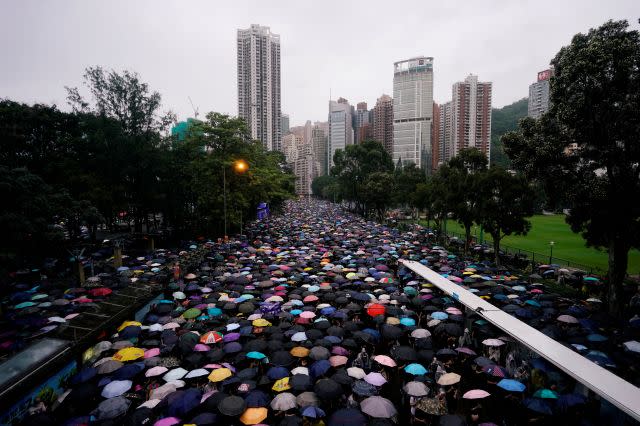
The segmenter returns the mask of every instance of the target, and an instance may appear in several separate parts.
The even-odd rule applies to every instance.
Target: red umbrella
[[[96,297],[101,296],[106,296],[112,293],[112,290],[108,288],[102,287],[98,287],[100,288],[95,288],[88,291],[88,293],[92,296]]]
[[[380,315],[384,315],[386,311],[386,307],[380,304],[374,304],[368,307],[367,311],[368,315],[369,315],[373,317]]]

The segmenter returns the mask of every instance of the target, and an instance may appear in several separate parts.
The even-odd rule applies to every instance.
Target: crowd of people
[[[85,353],[84,364],[66,385],[66,391],[51,405],[34,410],[24,424],[99,425],[391,425],[395,424],[456,425],[600,425],[633,424],[631,419],[549,363],[526,350],[476,314],[440,292],[436,286],[405,268],[397,259],[418,261],[629,381],[639,385],[638,361],[640,321],[636,316],[621,323],[606,315],[599,299],[572,300],[550,293],[542,280],[456,254],[436,245],[429,233],[418,228],[404,233],[350,214],[333,204],[309,200],[287,203],[284,213],[249,225],[244,236],[205,244],[207,254],[198,265],[176,269],[161,301],[155,304],[141,322],[128,321]]]

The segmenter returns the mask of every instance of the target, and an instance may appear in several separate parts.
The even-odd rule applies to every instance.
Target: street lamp
[[[229,163],[226,163],[223,168],[223,192],[224,230],[224,239],[226,240],[228,239],[227,232],[227,197],[226,174],[226,167]],[[248,163],[242,159],[238,159],[233,162],[232,166],[235,172],[241,174],[247,171],[249,167]]]
[[[549,264],[552,264],[553,252],[553,247],[555,243],[554,241],[550,241],[549,243],[550,249],[550,253]]]

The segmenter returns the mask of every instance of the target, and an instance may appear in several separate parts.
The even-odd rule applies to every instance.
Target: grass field
[[[564,220],[564,215],[554,215],[550,216],[538,215],[531,218],[532,228],[526,236],[508,236],[502,240],[501,245],[542,254],[549,257],[550,251],[549,241],[554,241],[553,252],[553,257],[594,267],[606,272],[607,268],[608,256],[607,252],[586,247],[581,236],[572,232]],[[632,275],[640,274],[640,251],[632,250],[629,254],[628,273]],[[447,230],[463,234],[463,228],[450,219],[447,223]],[[472,235],[479,236],[479,230],[477,226],[475,232],[472,228]],[[485,233],[483,238],[491,240],[490,236]]]

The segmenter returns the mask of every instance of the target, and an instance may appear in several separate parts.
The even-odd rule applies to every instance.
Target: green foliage
[[[523,176],[513,175],[500,167],[495,166],[478,176],[478,182],[475,188],[477,200],[477,221],[493,238],[496,264],[499,264],[499,254],[500,242],[505,235],[524,235],[529,231],[531,224],[526,218],[532,216],[534,212],[534,195],[529,185]]]
[[[537,123],[523,122],[520,129],[505,140],[515,164],[530,177],[541,181],[550,198],[565,200],[570,210],[567,220],[573,231],[581,233],[588,245],[606,248],[609,253],[609,274],[608,303],[611,313],[620,313],[624,302],[622,298],[622,285],[627,269],[628,250],[640,246],[640,148],[638,141],[640,131],[640,32],[629,30],[627,21],[609,21],[600,27],[574,36],[570,45],[563,47],[551,62],[556,70],[550,86],[551,108],[548,114]],[[527,165],[527,161],[552,167],[551,173]],[[564,151],[574,143],[575,149]]]
[[[505,154],[503,144],[501,140],[502,135],[517,128],[519,120],[527,116],[528,112],[528,98],[524,98],[502,108],[492,108],[491,137],[491,164],[500,166],[504,168],[510,168],[509,158]]]

